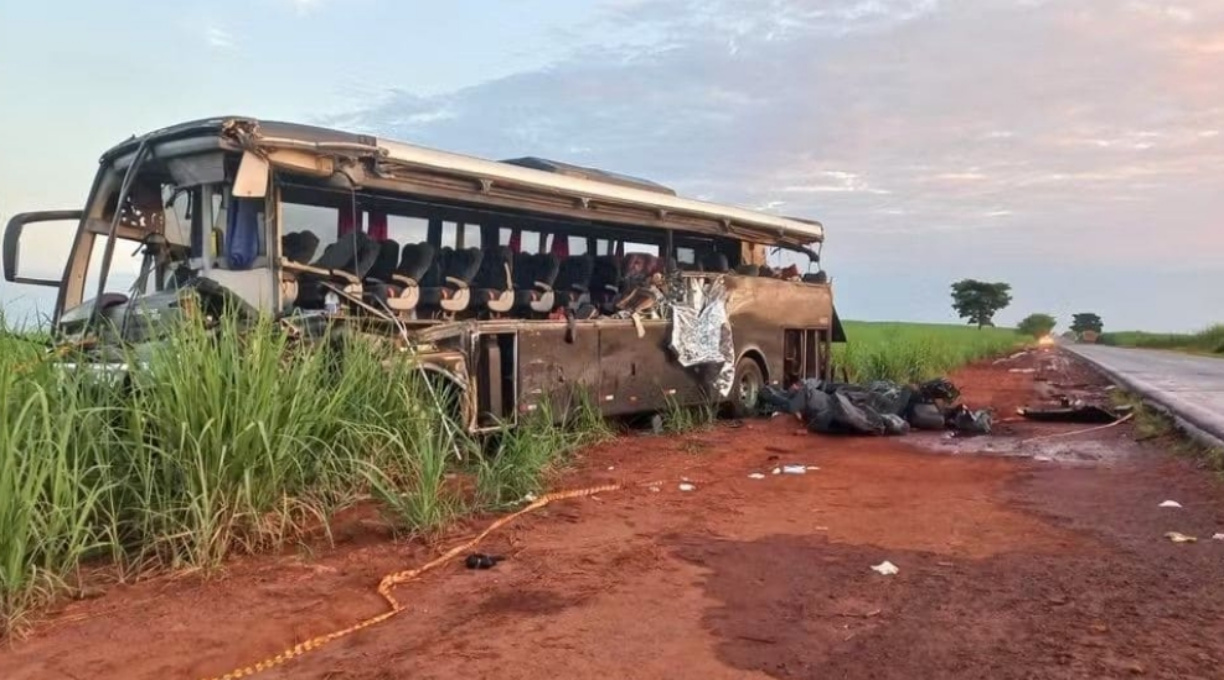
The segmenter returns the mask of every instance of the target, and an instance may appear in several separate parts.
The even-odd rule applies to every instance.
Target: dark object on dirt
[[[890,414],[882,414],[882,418],[885,424],[885,430],[888,435],[906,435],[910,430],[910,425],[905,419],[898,415]]]
[[[1043,422],[1082,423],[1114,423],[1118,418],[1117,414],[1098,406],[1087,404],[1080,404],[1075,406],[1038,408],[1027,407],[1020,409],[1020,414],[1027,419]]]
[[[899,435],[908,433],[911,427],[922,429],[944,429],[946,421],[943,410],[935,402],[953,400],[959,396],[957,388],[945,379],[933,380],[916,387],[907,386],[885,380],[875,381],[863,385],[806,378],[786,391],[770,386],[762,390],[761,409],[766,414],[778,412],[800,414],[810,432],[846,434]]]
[[[505,559],[501,556],[493,556],[480,553],[475,553],[468,556],[465,561],[465,564],[468,569],[489,569]]]
[[[930,403],[938,401],[954,401],[959,398],[960,394],[959,390],[949,381],[943,378],[939,378],[923,383],[918,386],[918,397],[925,403]]]
[[[914,429],[935,431],[947,429],[947,422],[944,413],[937,405],[930,403],[920,403],[914,405],[909,416],[909,422]]]
[[[805,412],[809,431],[833,434],[858,434],[879,435],[886,434],[887,426],[882,415],[870,407],[859,404],[847,393],[839,391],[827,396],[824,404],[814,405],[809,404],[809,410]]]
[[[952,426],[959,435],[982,435],[991,433],[992,419],[990,413],[984,410],[973,411],[964,405],[959,405],[950,416]]]

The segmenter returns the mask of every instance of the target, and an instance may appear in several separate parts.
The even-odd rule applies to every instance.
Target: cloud
[[[210,26],[205,29],[204,38],[208,45],[213,48],[220,50],[232,50],[236,48],[235,40],[232,34],[221,27],[215,26]]]
[[[755,3],[687,0],[608,1],[598,23],[566,34],[570,53],[552,65],[433,97],[395,90],[334,120],[359,130],[497,158],[529,154],[569,158],[663,181],[687,194],[821,219],[828,229],[827,262],[863,268],[918,264],[944,278],[972,270],[1038,262],[1069,273],[1089,267],[1220,267],[1215,254],[1224,250],[1224,194],[1218,191],[1224,166],[1224,67],[1210,46],[1224,43],[1224,4],[1214,0],[1087,2],[1004,0],[761,0]],[[961,239],[971,233],[984,239],[971,247]]]

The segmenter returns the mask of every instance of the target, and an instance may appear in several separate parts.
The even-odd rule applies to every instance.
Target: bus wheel
[[[745,357],[740,359],[736,366],[734,379],[729,397],[731,401],[730,409],[733,418],[744,418],[753,415],[756,411],[764,384],[764,376],[758,363],[753,358]]]

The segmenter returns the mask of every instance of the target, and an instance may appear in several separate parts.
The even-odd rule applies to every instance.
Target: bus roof
[[[520,194],[547,197],[585,208],[598,205],[586,217],[592,220],[614,219],[625,223],[630,217],[613,218],[619,208],[653,216],[642,225],[718,235],[733,235],[751,241],[802,245],[823,241],[823,227],[818,221],[786,217],[711,202],[680,197],[664,185],[620,174],[533,157],[497,161],[371,136],[306,125],[233,116],[204,119],[157,130],[139,138],[133,137],[103,155],[104,163],[132,153],[143,140],[157,148],[199,137],[232,135],[238,129],[243,143],[254,147],[312,149],[325,154],[329,148],[343,149],[349,156],[356,150],[365,149],[383,165],[400,166],[414,173],[432,173],[451,178],[467,179],[487,193],[492,186]],[[473,189],[473,200],[479,200],[478,191]]]

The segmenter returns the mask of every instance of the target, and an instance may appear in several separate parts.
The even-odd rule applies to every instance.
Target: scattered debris
[[[491,569],[506,558],[502,556],[488,555],[481,553],[469,554],[465,561],[465,566],[469,569],[478,570]]]
[[[690,492],[696,489],[695,485],[686,482],[679,484],[679,490],[683,492]]]
[[[783,474],[797,475],[801,475],[805,474],[807,470],[806,466],[800,465],[785,465],[782,469]]]
[[[1166,538],[1175,543],[1193,543],[1197,542],[1197,538],[1193,536],[1189,536],[1178,532],[1167,532],[1165,535]]]
[[[650,485],[649,490],[654,493],[658,493],[661,491],[660,487],[656,486],[651,486]]]
[[[1158,507],[1165,508],[1181,508],[1182,506],[1181,504],[1175,501],[1171,500],[1167,500],[1161,503],[1160,503]]]
[[[899,567],[886,560],[880,564],[872,566],[871,569],[882,575],[889,576],[899,573]]]
[[[990,434],[992,425],[992,418],[990,412],[983,410],[973,411],[962,404],[955,409],[950,417],[955,432],[959,435],[981,435]]]
[[[758,480],[764,479],[765,475],[761,473],[752,473],[747,476],[751,479]]]
[[[771,474],[776,475],[778,475],[782,473],[782,468],[780,467],[775,467],[771,472]]]
[[[1034,460],[1040,462],[1052,462],[1053,458],[1049,456],[1042,455],[1034,456]]]
[[[1224,541],[1224,533],[1215,533],[1212,537],[1213,540],[1222,541]]]
[[[537,501],[537,495],[529,491],[523,498],[523,502],[531,503]]]
[[[615,467],[614,466],[610,466],[606,469],[609,471],[614,471],[615,469]]]
[[[821,468],[817,466],[808,466],[805,468],[809,471],[817,471],[821,470]]]
[[[1009,373],[1024,374],[1031,374],[1036,373],[1036,368],[1012,368],[1014,369],[1009,369]]]

